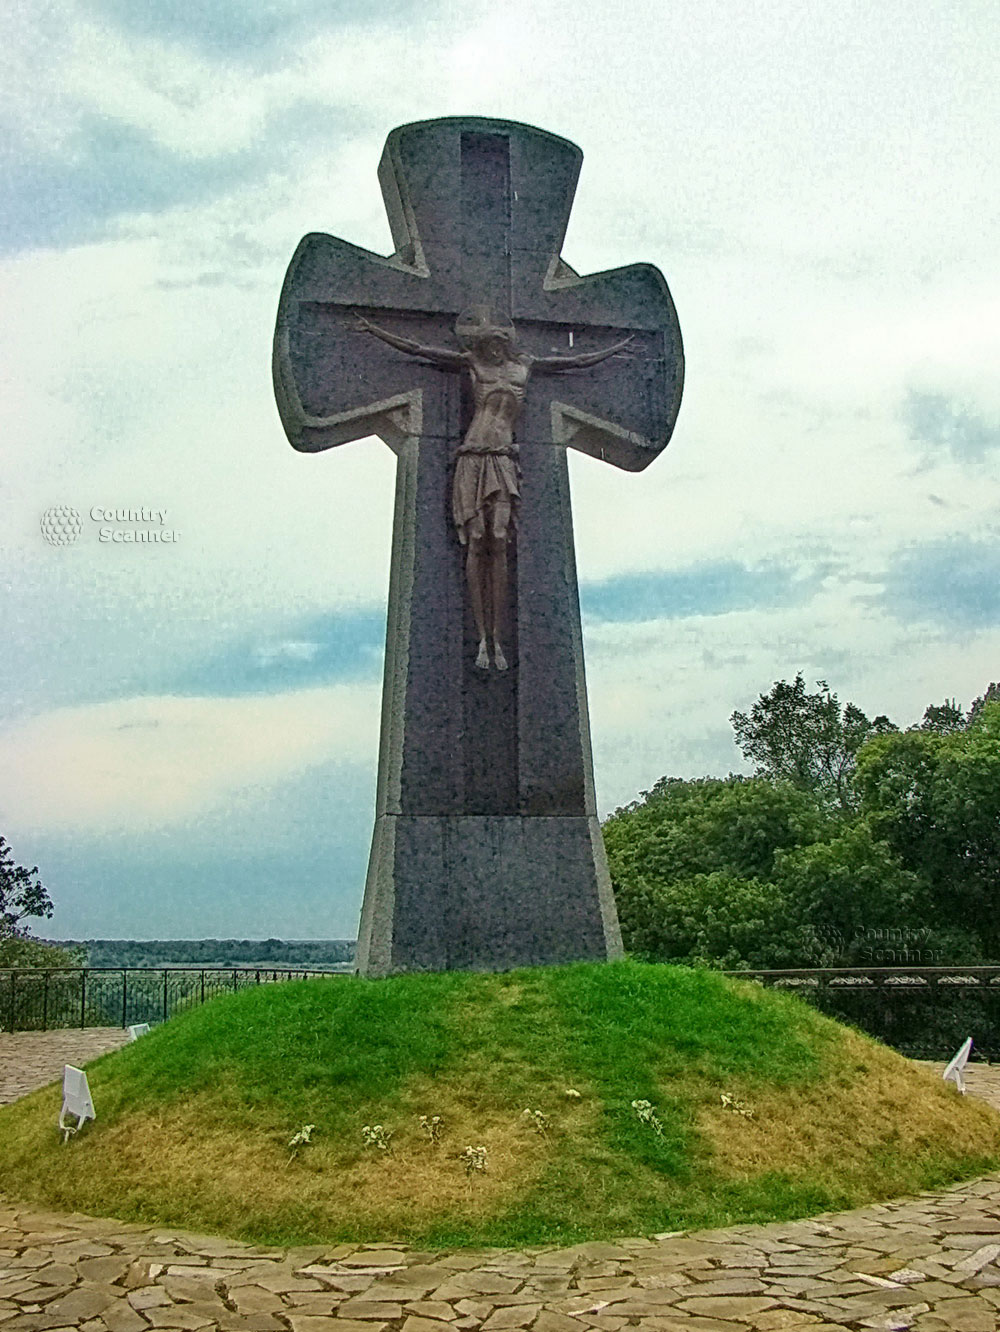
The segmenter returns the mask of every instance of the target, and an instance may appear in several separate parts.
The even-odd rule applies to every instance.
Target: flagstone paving
[[[512,1251],[418,1252],[400,1244],[320,1245],[289,1249],[259,1247],[175,1230],[35,1210],[0,1195],[0,1332],[143,1332],[158,1328],[204,1332],[479,1332],[585,1332],[639,1328],[654,1332],[814,1332],[911,1329],[915,1332],[995,1332],[1000,1326],[1000,1174],[961,1185],[859,1210],[801,1221]],[[978,1065],[969,1068],[968,1088],[1000,1108],[1000,1070]],[[6,1064],[21,1035],[0,1045],[0,1088],[15,1085]],[[46,1054],[55,1054],[59,1041],[51,1039]]]
[[[38,1032],[0,1033],[0,1104],[7,1104],[39,1087],[61,1078],[64,1064],[79,1066],[110,1050],[118,1048],[128,1041],[128,1032],[121,1028],[88,1028],[84,1029],[60,1029]]]

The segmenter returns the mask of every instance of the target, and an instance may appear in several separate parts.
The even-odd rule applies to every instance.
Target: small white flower
[[[443,1122],[441,1116],[437,1115],[430,1117],[422,1114],[419,1118],[419,1124],[421,1131],[425,1133],[431,1142],[435,1142],[439,1140]]]
[[[373,1146],[383,1151],[388,1150],[390,1141],[394,1131],[385,1129],[382,1125],[377,1124],[373,1126],[365,1125],[361,1130],[367,1146]]]
[[[725,1108],[730,1109],[746,1118],[753,1118],[755,1113],[753,1108],[747,1105],[743,1102],[728,1094],[722,1093],[720,1098],[722,1104]]]
[[[662,1136],[662,1125],[655,1114],[653,1105],[647,1100],[632,1100],[631,1104],[641,1122],[648,1124],[656,1134]]]
[[[474,1147],[470,1145],[459,1155],[464,1164],[468,1175],[474,1172],[485,1172],[487,1167],[487,1150],[485,1146]]]

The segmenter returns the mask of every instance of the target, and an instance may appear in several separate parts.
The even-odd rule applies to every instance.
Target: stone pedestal
[[[511,816],[419,817],[384,815],[376,820],[360,933],[357,965],[360,972],[373,976],[420,969],[502,970],[519,966],[621,956],[622,948],[599,824],[595,817],[523,817]]]

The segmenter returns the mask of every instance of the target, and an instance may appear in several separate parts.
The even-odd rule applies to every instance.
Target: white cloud
[[[308,662],[314,659],[320,647],[319,643],[304,641],[289,640],[284,642],[261,645],[254,649],[253,655],[255,663],[262,667],[268,667],[278,662]]]
[[[995,677],[1000,648],[1000,628],[993,626],[963,634],[959,644],[953,629],[929,624],[916,628],[901,625],[870,600],[859,600],[854,589],[834,583],[804,608],[741,612],[666,622],[592,625],[586,629],[587,673],[598,795],[602,815],[633,798],[663,775],[693,777],[748,770],[733,741],[729,718],[734,709],[744,710],[777,679],[792,680],[800,669],[809,682],[825,677],[843,702],[851,699],[871,717],[885,712],[902,728],[919,721],[927,705],[953,695],[967,706]]]
[[[226,699],[158,697],[124,699],[87,707],[61,709],[39,715],[0,732],[0,762],[7,778],[0,811],[6,826],[33,833],[118,833],[167,828],[218,813],[247,792],[282,786],[308,769],[332,762],[363,763],[377,748],[378,705],[376,687],[344,685],[277,695]]]

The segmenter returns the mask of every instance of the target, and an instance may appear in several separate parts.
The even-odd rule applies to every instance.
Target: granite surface
[[[642,263],[581,278],[559,258],[583,155],[567,140],[515,122],[470,117],[403,125],[388,137],[379,174],[396,250],[382,257],[323,234],[305,236],[291,262],[280,301],[274,348],[275,392],[291,445],[308,453],[376,433],[398,454],[375,830],[360,927],[358,966],[362,974],[471,967],[485,969],[620,955],[621,943],[602,842],[592,834],[596,812],[566,454],[571,447],[632,471],[647,466],[667,444],[678,412],[683,379],[683,353],[677,316],[664,279],[654,266]],[[486,304],[515,328],[519,347],[529,356],[583,355],[631,338],[626,349],[587,369],[532,375],[515,430],[521,476],[516,538],[511,542],[506,671],[476,669],[477,636],[465,587],[464,556],[450,514],[454,455],[471,418],[465,374],[421,359],[360,330],[359,317],[412,344],[457,349],[455,323],[462,310]],[[508,819],[503,846],[531,845],[531,856],[497,855],[490,819]],[[441,853],[441,820],[455,820],[455,850]],[[497,900],[485,915],[481,911],[483,884]]]

